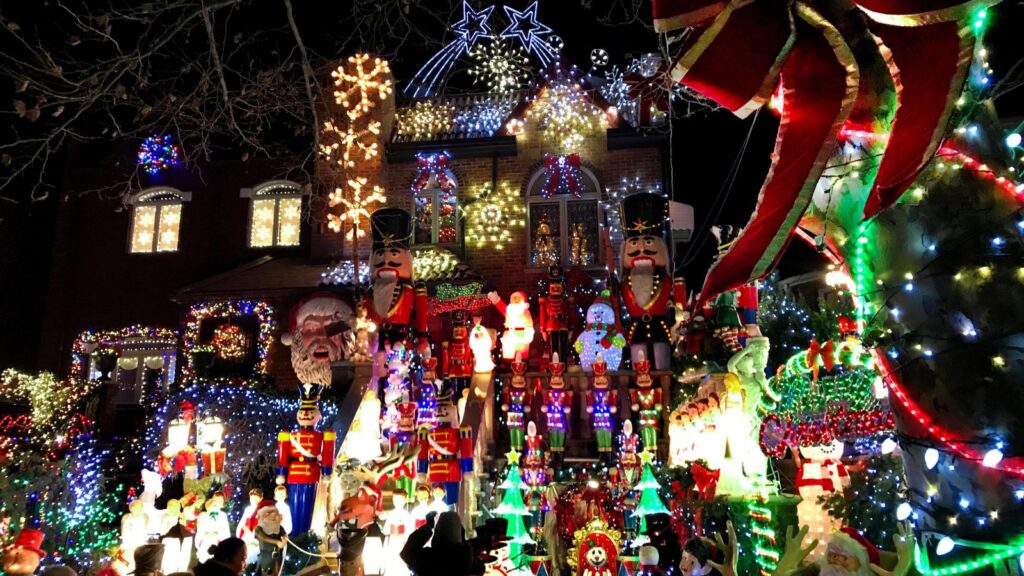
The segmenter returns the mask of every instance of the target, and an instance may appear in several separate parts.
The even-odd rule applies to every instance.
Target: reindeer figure
[[[341,501],[337,514],[330,524],[334,526],[341,522],[354,523],[356,528],[364,528],[374,521],[375,516],[382,509],[383,503],[381,484],[396,470],[415,462],[418,447],[414,444],[396,450],[384,457],[348,470],[338,469],[343,490],[349,495]]]

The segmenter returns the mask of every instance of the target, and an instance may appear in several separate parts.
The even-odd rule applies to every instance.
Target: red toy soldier
[[[604,463],[608,464],[610,460],[612,451],[612,431],[613,427],[612,414],[617,413],[618,399],[618,394],[616,390],[609,390],[609,381],[607,375],[607,365],[601,352],[597,352],[596,359],[592,364],[593,378],[593,389],[587,392],[587,412],[593,416],[592,422],[599,456]]]
[[[278,436],[278,485],[287,482],[289,504],[292,514],[294,533],[306,532],[310,529],[317,486],[322,474],[327,475],[331,473],[335,449],[335,433],[330,430],[319,432],[314,428],[321,418],[318,403],[322,386],[304,383],[300,388],[300,406],[295,417],[301,428],[293,432],[281,431]]]
[[[473,352],[469,345],[469,334],[467,324],[467,314],[465,310],[455,310],[451,313],[452,325],[452,341],[445,341],[442,345],[442,376],[448,380],[451,391],[458,397],[463,389],[468,387],[470,379],[473,373],[474,359]]]
[[[364,297],[362,305],[368,319],[376,324],[378,333],[377,369],[384,369],[384,351],[399,343],[405,343],[412,338],[416,339],[421,353],[428,349],[427,332],[427,316],[428,312],[426,287],[423,283],[413,284],[413,260],[408,243],[412,233],[412,217],[407,211],[395,207],[376,210],[371,216],[371,226],[373,239],[371,261],[371,293]]]
[[[506,424],[509,431],[511,447],[518,451],[522,449],[523,444],[525,421],[525,414],[531,411],[532,396],[527,386],[527,382],[524,375],[527,369],[527,363],[522,361],[521,354],[517,353],[515,359],[511,364],[511,369],[513,373],[508,386],[503,389],[503,398],[502,409],[507,413]]]
[[[668,200],[654,193],[641,193],[626,197],[621,204],[621,218],[626,236],[621,249],[621,294],[624,307],[631,320],[627,334],[633,364],[637,364],[639,351],[648,354],[648,344],[653,350],[654,363],[657,370],[667,370],[670,366],[670,325],[675,322],[671,303],[686,304],[686,291],[682,278],[673,282],[670,255],[667,240]]]
[[[437,410],[438,426],[432,430],[420,429],[419,434],[419,453],[417,461],[418,472],[426,477],[428,483],[444,485],[446,502],[449,506],[458,504],[459,488],[463,473],[473,471],[473,444],[472,431],[468,426],[458,427],[458,412],[449,394],[438,400]]]
[[[563,374],[566,367],[560,360],[558,353],[553,353],[548,368],[551,375],[548,382],[548,387],[544,393],[544,404],[541,409],[547,416],[547,423],[549,446],[552,457],[556,464],[560,464],[564,448],[565,436],[568,425],[568,417],[571,411],[573,394],[571,390],[566,390]]]
[[[547,295],[539,297],[539,305],[541,332],[543,338],[547,343],[552,354],[557,353],[561,359],[568,358],[569,348],[569,330],[567,310],[568,306],[564,294],[565,282],[562,268],[558,266],[550,266],[548,270],[548,284]]]
[[[645,359],[644,355],[641,351],[638,359],[634,364],[636,375],[636,388],[630,391],[631,407],[634,412],[639,411],[639,419],[640,431],[645,451],[656,452],[659,421],[662,408],[662,396],[660,388],[653,387],[653,380],[649,373],[650,367],[650,361]]]

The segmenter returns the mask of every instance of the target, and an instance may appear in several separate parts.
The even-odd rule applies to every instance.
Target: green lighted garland
[[[988,567],[1017,556],[1024,554],[1024,545],[1002,545],[960,540],[955,542],[959,546],[993,551],[992,553],[976,559],[938,568],[932,568],[927,553],[923,552],[920,545],[915,543],[914,556],[917,569],[922,576],[952,576],[981,568]]]

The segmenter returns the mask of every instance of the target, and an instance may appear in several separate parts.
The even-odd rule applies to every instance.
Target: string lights
[[[375,184],[369,187],[367,177],[356,177],[348,180],[345,188],[336,188],[329,196],[329,205],[333,207],[342,206],[341,214],[328,214],[328,226],[332,231],[341,232],[346,221],[350,224],[349,236],[353,238],[360,238],[365,236],[366,232],[363,227],[363,223],[369,221],[372,207],[377,204],[384,204],[387,200],[384,189]]]
[[[180,149],[174,143],[172,136],[155,134],[146,138],[140,145],[137,156],[137,162],[149,175],[154,175],[178,165],[180,161]]]
[[[256,346],[257,356],[254,367],[254,373],[262,375],[267,374],[269,367],[269,350],[276,327],[274,318],[275,312],[271,305],[263,301],[241,300],[237,301],[220,301],[194,304],[190,307],[185,320],[185,328],[183,336],[183,349],[186,359],[184,373],[187,378],[195,374],[195,368],[193,364],[192,351],[201,344],[200,337],[203,321],[214,318],[236,319],[247,316],[255,316],[259,325]]]
[[[469,50],[467,54],[471,62],[467,71],[473,78],[475,83],[483,84],[489,93],[501,93],[519,89],[530,77],[530,69],[529,62],[523,49],[519,46],[508,45],[503,39],[496,39],[486,43],[478,44]]]
[[[411,141],[430,140],[454,131],[455,123],[455,108],[448,103],[440,101],[421,100],[416,102],[413,106],[403,109],[396,114],[396,126],[397,134],[406,138]]]
[[[607,125],[606,114],[592,103],[583,86],[578,69],[572,67],[567,70],[562,65],[556,65],[544,73],[543,87],[534,99],[527,112],[527,117],[538,124],[545,140],[563,152],[567,153],[579,149],[586,138]],[[513,132],[512,126],[508,131]]]
[[[522,230],[525,226],[526,209],[518,192],[506,181],[501,181],[496,190],[490,182],[484,183],[476,190],[473,200],[465,205],[463,209],[466,220],[466,242],[475,248],[484,249],[490,247],[501,251],[511,241],[516,230]]]

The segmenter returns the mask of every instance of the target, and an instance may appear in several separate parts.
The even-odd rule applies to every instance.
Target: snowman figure
[[[602,291],[587,310],[586,317],[586,326],[584,330],[577,338],[575,342],[575,349],[579,356],[581,368],[585,371],[590,371],[597,353],[601,352],[607,365],[607,369],[613,372],[618,370],[622,360],[622,348],[626,345],[625,338],[616,330],[616,317],[610,301],[608,291]]]
[[[801,500],[797,507],[799,523],[809,528],[807,539],[817,539],[822,542],[828,541],[830,535],[841,527],[841,523],[831,517],[818,501],[820,497],[843,491],[850,483],[848,472],[841,460],[844,450],[844,443],[838,439],[823,444],[799,447],[799,469],[796,484]],[[823,547],[818,547],[808,556],[808,560],[814,560],[825,554]]]

